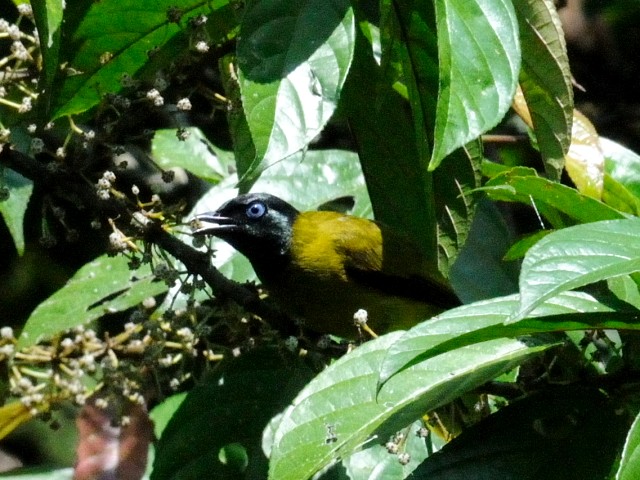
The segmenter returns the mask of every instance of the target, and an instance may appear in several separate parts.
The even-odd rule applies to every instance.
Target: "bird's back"
[[[353,314],[359,309],[368,310],[371,328],[380,332],[392,329],[406,328],[439,312],[456,301],[454,296],[441,285],[425,275],[427,266],[418,249],[405,238],[369,220],[331,212],[302,212],[294,223],[290,251],[291,260],[283,270],[268,272],[262,279],[272,296],[288,312],[305,320],[308,326],[315,330],[350,337],[354,337]]]

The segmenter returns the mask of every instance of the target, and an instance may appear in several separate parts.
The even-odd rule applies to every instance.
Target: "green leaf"
[[[531,325],[529,330],[519,323],[508,328],[502,324],[517,310],[519,303],[518,294],[492,299],[466,305],[450,310],[412,328],[402,337],[390,347],[380,371],[380,381],[385,382],[394,375],[411,366],[452,350],[490,340],[529,334],[541,331],[557,331],[562,329],[558,320],[542,326],[538,323]],[[532,312],[531,316],[546,316],[585,312],[611,312],[610,308],[605,306],[586,294],[574,292],[568,292],[547,301]],[[579,328],[589,328],[582,324]]]
[[[156,438],[161,438],[162,433],[177,410],[184,401],[187,395],[186,391],[171,396],[165,399],[151,410],[149,414],[150,419],[153,421],[154,429],[154,434]]]
[[[209,142],[200,129],[192,127],[187,129],[190,133],[189,137],[184,141],[178,140],[175,129],[161,129],[156,131],[152,143],[152,155],[156,163],[163,169],[168,169],[172,167],[181,167],[206,180],[219,182],[223,177],[227,176],[228,169],[232,164],[232,155],[217,148]],[[221,158],[221,154],[226,156],[228,158]]]
[[[635,275],[623,275],[607,279],[607,286],[616,297],[623,301],[632,305],[637,309],[640,310],[640,293],[638,285],[634,279]]]
[[[372,47],[359,30],[354,61],[342,99],[351,130],[356,137],[360,159],[377,220],[407,234],[433,264],[433,270],[426,274],[433,276],[438,269],[445,275],[466,238],[475,209],[475,201],[467,192],[476,186],[479,151],[473,143],[453,153],[449,161],[433,173],[427,172],[419,157],[413,122],[406,107],[406,102],[387,82],[382,68],[375,61]],[[401,216],[397,212],[408,212]]]
[[[519,260],[525,257],[527,251],[542,238],[552,232],[554,230],[542,230],[526,236],[511,245],[508,252],[504,255],[504,260],[507,261]]]
[[[436,208],[437,220],[436,226],[438,243],[438,270],[448,277],[450,269],[467,240],[474,218],[478,197],[471,193],[473,189],[481,184],[479,171],[483,156],[480,140],[467,143],[464,147],[451,153],[446,160],[433,174],[433,196]]]
[[[499,0],[435,0],[437,29],[439,68],[440,73],[433,149],[429,169],[434,170],[447,155],[496,125],[509,109],[516,89],[521,58],[517,20],[512,3]]]
[[[495,204],[486,199],[479,203],[468,238],[457,259],[451,269],[449,278],[456,294],[464,304],[484,299],[510,294],[516,292],[518,287],[517,281],[519,270],[519,264],[505,262],[505,253],[514,241],[514,237],[502,214]],[[445,163],[435,173],[442,171],[447,167]]]
[[[411,118],[406,109],[406,102],[384,79],[382,70],[374,59],[372,46],[358,29],[354,61],[343,92],[342,103],[359,149],[359,157],[365,177],[376,219],[391,227],[404,232],[420,246],[426,258],[431,259],[435,268],[438,257],[435,204],[432,177],[419,162],[416,139]],[[412,213],[409,215],[397,215],[400,211]],[[357,15],[363,14],[356,10]]]
[[[339,456],[346,456],[352,453],[381,421],[378,417],[387,410],[376,402],[376,389],[379,367],[387,348],[401,336],[401,332],[394,332],[366,343],[333,363],[304,388],[285,412],[275,433],[270,463],[269,479],[279,480],[307,478]]]
[[[616,180],[609,174],[605,172],[604,177],[602,196],[602,201],[606,204],[616,209],[621,212],[636,216],[640,216],[640,199],[630,191],[621,183]]]
[[[9,189],[9,198],[4,201],[0,201],[0,212],[9,231],[13,239],[16,248],[19,255],[24,254],[25,244],[23,222],[28,203],[33,190],[33,182],[10,169],[6,169],[2,175],[4,183]]]
[[[523,338],[530,336],[526,341],[530,346],[541,342],[542,337],[536,335],[542,334],[600,329],[635,331],[640,330],[637,311],[628,311],[616,312],[587,295],[581,297],[579,292],[565,292],[546,302],[539,311],[535,310],[531,317],[518,322],[505,324],[509,317],[504,309],[510,309],[512,313],[518,305],[517,296],[506,297],[475,303],[470,312],[456,311],[455,317],[446,317],[449,321],[464,313],[478,321],[478,325],[472,328],[462,325],[458,336],[449,335],[441,325],[424,326],[422,324],[410,330],[389,351],[389,357],[382,366],[380,381],[384,382],[416,364],[448,352],[500,338]],[[431,320],[435,323],[440,317]],[[494,314],[493,309],[499,312]]]
[[[422,168],[429,163],[429,170],[435,169],[445,157],[497,124],[508,110],[516,87],[520,58],[516,19],[510,4],[493,0],[468,2],[435,1],[435,12],[430,3],[385,1],[381,5],[382,68],[396,90],[404,92],[405,88],[398,88],[398,82],[404,82],[412,114],[418,161]]]
[[[353,12],[347,0],[311,0],[297,1],[253,0],[247,2],[237,43],[238,76],[245,115],[256,151],[256,158],[248,168],[239,172],[240,181],[250,183],[260,171],[263,165],[270,165],[306,147],[320,132],[334,112],[353,57],[355,30]]]
[[[523,93],[526,100],[533,125],[538,147],[545,163],[545,168],[552,180],[559,180],[564,164],[564,157],[570,146],[573,117],[573,89],[566,46],[559,17],[552,0],[522,0],[513,2],[518,20],[522,52],[522,66],[519,77]]]
[[[40,93],[38,99],[39,119],[49,119],[49,109],[52,96],[54,81],[60,69],[59,56],[60,52],[64,4],[64,0],[31,0],[35,22],[37,29],[41,49],[43,68],[39,80],[38,89]]]
[[[182,13],[180,24],[169,21],[169,11],[176,8],[176,2],[169,0],[106,0],[92,4],[78,27],[66,49],[73,54],[68,66],[75,71],[65,78],[59,90],[53,97],[56,102],[53,109],[52,119],[84,112],[99,103],[105,94],[120,92],[123,73],[133,77],[149,60],[149,51],[160,48],[180,37],[180,45],[172,44],[173,52],[188,50],[188,29],[182,27],[189,18],[203,13],[209,17],[208,23],[220,26],[221,31],[211,37],[212,42],[227,34],[233,11],[227,0],[189,0],[181,2],[179,8]]]
[[[164,430],[157,447],[152,479],[177,478],[257,479],[266,477],[267,461],[261,447],[262,432],[271,418],[283,409],[312,376],[312,371],[298,359],[275,349],[260,349],[243,353],[240,357],[225,359],[221,365],[190,392]]]
[[[241,172],[245,172],[250,169],[256,158],[256,149],[242,104],[240,88],[236,71],[235,61],[236,57],[232,54],[228,54],[219,61],[221,76],[221,80],[230,106],[227,110],[227,119],[229,126],[229,133],[232,140],[235,157],[235,170]],[[245,194],[251,186],[250,181],[245,184],[241,185],[240,192]]]
[[[319,206],[339,197],[349,195],[355,197],[355,206],[352,212],[354,215],[371,218],[372,214],[371,205],[359,162],[356,153],[343,150],[311,150],[299,153],[278,164],[267,169],[255,185],[252,191],[263,191],[271,193],[289,201],[302,210],[315,210]]]
[[[485,187],[477,190],[486,190],[492,200],[505,201],[517,201],[529,205],[533,203],[540,212],[549,219],[553,219],[554,212],[549,211],[549,208],[562,212],[578,222],[586,223],[601,220],[619,219],[625,217],[622,213],[591,197],[580,193],[573,188],[533,175],[523,176],[524,170],[519,167],[494,177],[487,182]],[[558,228],[564,225],[553,225]]]
[[[508,174],[515,176],[536,176],[537,172],[535,169],[523,166],[512,166],[488,160],[484,160],[481,164],[481,169],[482,175],[492,179],[501,175]]]
[[[358,216],[372,217],[371,207],[358,158],[355,153],[343,150],[311,150],[304,152],[300,152],[268,168],[252,187],[253,192],[268,192],[291,203],[300,210],[314,210],[320,205],[342,196],[349,195],[355,197],[355,207],[352,213]],[[216,210],[223,202],[237,195],[237,187],[232,177],[231,180],[211,189],[196,205],[190,215]],[[291,188],[293,180],[295,188]]]
[[[434,480],[469,479],[532,480],[536,479],[555,480],[593,480],[606,478],[616,458],[626,430],[626,421],[624,415],[618,415],[616,404],[603,393],[595,389],[574,386],[562,387],[555,387],[513,403],[468,429],[449,443],[436,455],[430,457],[413,473],[416,478]]]
[[[616,475],[616,480],[633,480],[640,477],[640,414],[634,420],[632,425],[627,435],[619,465]]]
[[[66,285],[52,295],[35,309],[27,321],[18,340],[17,348],[23,348],[35,344],[52,336],[77,326],[84,325],[106,314],[125,310],[137,305],[145,299],[165,292],[168,288],[164,283],[155,281],[147,264],[135,272],[130,271],[127,258],[123,256],[110,257],[105,255],[85,265],[68,281]]]
[[[499,339],[459,349],[417,364],[395,376],[383,385],[377,397],[378,374],[387,351],[403,332],[393,332],[363,345],[338,360],[309,383],[285,412],[275,435],[270,467],[270,478],[279,480],[307,478],[336,458],[348,455],[365,443],[370,442],[374,433],[382,442],[389,435],[418,418],[425,412],[447,403],[468,391],[524,361],[528,357],[543,350],[547,346],[529,347],[518,341]]]
[[[425,439],[415,434],[425,424],[421,419],[400,431],[405,435],[401,448],[401,452],[409,454],[410,461],[407,465],[400,462],[397,455],[391,454],[384,445],[378,444],[355,453],[343,461],[343,465],[345,466],[350,480],[402,480],[408,477],[411,473],[428,455]]]
[[[600,147],[605,157],[605,171],[614,179],[623,185],[638,198],[640,198],[640,155],[632,151],[618,143],[606,138],[600,137],[599,141]]]
[[[384,0],[381,5],[382,15],[381,23],[382,69],[387,75],[391,73],[395,78],[390,79],[396,86],[399,81],[404,81],[412,114],[414,135],[419,164],[423,169],[428,165],[433,149],[439,73],[438,68],[438,56],[434,9],[431,2]]]
[[[10,480],[69,480],[73,478],[74,473],[73,468],[53,468],[49,466],[42,467],[32,467],[27,469],[27,471],[16,470],[12,471],[10,475],[4,475],[3,478]]]
[[[640,219],[628,219],[597,222],[568,228],[549,234],[529,250],[523,262],[520,279],[521,304],[516,318],[522,318],[542,302],[563,291],[571,290],[588,284],[640,270],[640,245],[637,241],[640,231]]]
[[[392,410],[388,415],[395,412],[398,416],[388,420],[385,429],[396,429],[403,420],[416,418],[427,412],[447,404],[455,399],[505,372],[514,368],[533,356],[552,346],[551,344],[529,345],[517,340],[507,339],[495,339],[450,351],[424,361],[415,364],[393,376],[381,386],[377,400],[379,405],[383,405]]]

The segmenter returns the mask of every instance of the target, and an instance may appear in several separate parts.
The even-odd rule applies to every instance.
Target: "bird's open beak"
[[[195,216],[191,221],[190,224],[194,234],[198,235],[207,234],[215,235],[219,233],[231,231],[237,228],[237,222],[232,218],[219,215],[216,211],[211,213],[206,213]]]

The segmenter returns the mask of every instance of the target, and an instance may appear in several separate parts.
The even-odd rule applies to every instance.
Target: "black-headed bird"
[[[239,196],[222,205],[217,211],[195,216],[194,235],[209,234],[224,240],[248,258],[263,285],[282,310],[296,318],[301,318],[311,330],[352,338],[356,332],[353,322],[355,311],[366,309],[369,325],[377,332],[406,328],[460,303],[438,275],[427,275],[429,265],[416,247],[404,236],[374,221],[331,211],[300,211],[280,198],[264,193],[254,193]]]

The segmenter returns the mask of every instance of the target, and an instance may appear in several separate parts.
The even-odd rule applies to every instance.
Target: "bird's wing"
[[[344,234],[334,236],[336,251],[343,257],[345,273],[349,278],[365,286],[379,290],[391,295],[427,302],[441,308],[448,308],[459,305],[460,301],[446,284],[437,281],[426,274],[425,262],[419,250],[406,238],[374,222],[364,219],[349,217],[352,224],[348,235]]]

